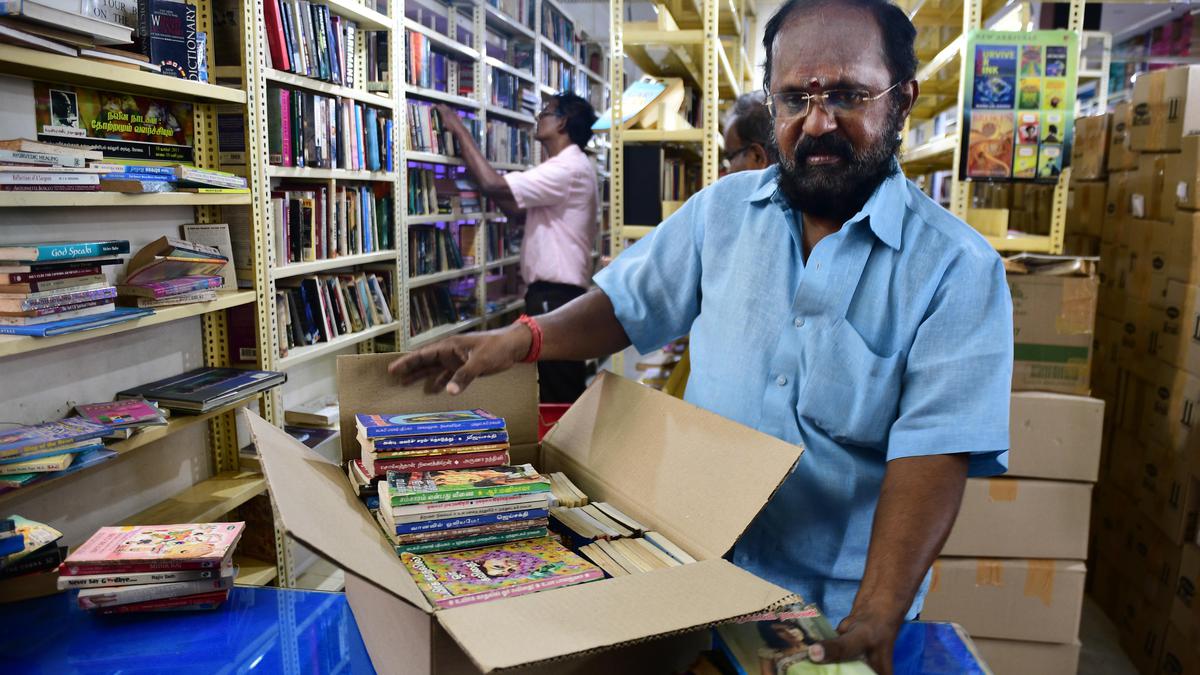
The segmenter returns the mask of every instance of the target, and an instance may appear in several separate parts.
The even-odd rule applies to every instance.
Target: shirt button
[[[784,375],[779,375],[776,380],[776,384],[781,387],[786,385],[788,381]]]
[[[795,317],[794,320],[794,327],[800,328],[804,326],[805,322],[802,317]]]

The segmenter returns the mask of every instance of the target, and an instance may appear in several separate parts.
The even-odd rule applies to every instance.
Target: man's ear
[[[907,100],[902,110],[903,114],[902,119],[907,117],[911,112],[920,94],[919,90],[920,86],[918,81],[914,79],[906,83],[903,87],[908,96]]]
[[[753,143],[747,151],[750,156],[749,163],[752,169],[763,169],[769,167],[769,160],[766,150],[762,144],[758,143]]]

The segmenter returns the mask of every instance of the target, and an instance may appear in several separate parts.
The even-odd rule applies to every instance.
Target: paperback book
[[[826,672],[850,675],[868,675],[874,672],[865,662],[857,661],[825,665],[812,663],[808,654],[811,646],[821,641],[835,638],[839,635],[815,604],[793,604],[774,611],[751,616],[716,628],[714,641],[717,647],[744,675],[756,675],[763,673],[817,673]]]
[[[74,333],[107,326],[134,320],[154,313],[153,309],[143,308],[117,308],[100,314],[84,316],[32,325],[0,325],[0,335],[21,335],[39,337],[48,337]]]
[[[84,567],[92,565],[102,567],[148,564],[168,562],[181,563],[186,562],[212,567],[219,567],[235,546],[244,529],[245,522],[222,523],[104,527],[73,552],[65,562],[68,567]]]
[[[77,416],[30,426],[24,426],[14,429],[0,432],[0,458],[9,458],[32,453],[37,451],[57,448],[82,441],[100,438],[110,431],[110,427]]]
[[[441,450],[465,446],[474,446],[507,443],[509,439],[506,431],[488,431],[486,432],[474,432],[409,436],[385,437],[373,439],[363,437],[358,439],[364,450],[378,452],[431,449]]]
[[[355,415],[361,436],[371,439],[389,436],[404,436],[426,434],[505,429],[504,419],[495,416],[485,410],[477,409],[444,412],[391,415],[363,414]]]
[[[541,493],[550,491],[549,481],[534,470],[531,464],[515,466],[496,466],[479,469],[462,469],[442,471],[414,472],[399,472],[389,471],[385,481],[380,484],[380,497],[392,506],[399,506],[432,502],[452,502],[462,500],[473,500],[508,495]]]

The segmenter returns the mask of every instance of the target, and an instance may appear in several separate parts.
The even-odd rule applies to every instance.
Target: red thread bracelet
[[[541,327],[532,317],[523,314],[517,319],[515,323],[523,324],[527,326],[531,332],[532,338],[531,344],[528,353],[520,361],[524,363],[533,363],[537,361],[541,353],[543,341],[543,335]]]

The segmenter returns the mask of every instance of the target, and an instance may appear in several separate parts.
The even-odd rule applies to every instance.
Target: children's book
[[[357,414],[356,418],[360,435],[370,439],[389,436],[405,436],[425,434],[505,429],[505,420],[481,409],[440,412],[392,415],[366,414]]]
[[[761,613],[716,628],[714,643],[736,668],[739,675],[761,675],[768,672],[777,675],[799,675],[816,674],[839,675],[870,675],[874,671],[862,661],[833,664],[816,664],[808,659],[808,650],[813,644],[839,636],[816,605],[793,604],[774,611]]]
[[[506,495],[548,492],[550,488],[549,480],[541,475],[529,464],[515,466],[498,466],[475,469],[453,469],[444,471],[404,472],[389,471],[385,482],[380,484],[381,496],[387,495],[392,506],[477,499]]]
[[[1011,176],[1013,159],[1015,133],[1013,112],[1005,111],[972,111],[970,120],[969,143],[967,162],[967,176],[972,178],[989,177],[1007,178]]]
[[[95,423],[117,427],[136,425],[162,425],[167,423],[159,409],[144,400],[136,399],[124,399],[115,401],[76,405],[74,410],[82,416]]]
[[[102,437],[111,430],[107,425],[96,423],[77,416],[36,425],[26,426],[0,432],[0,458],[13,457],[39,450],[50,449],[78,442]]]
[[[469,550],[429,554],[402,553],[401,557],[417,584],[432,603],[442,608],[454,607],[591,581],[603,578],[602,571],[552,539],[547,537]]]
[[[139,564],[165,561],[220,564],[228,555],[240,537],[245,525],[240,522],[221,523],[103,527],[70,555],[65,563],[69,566]]]

